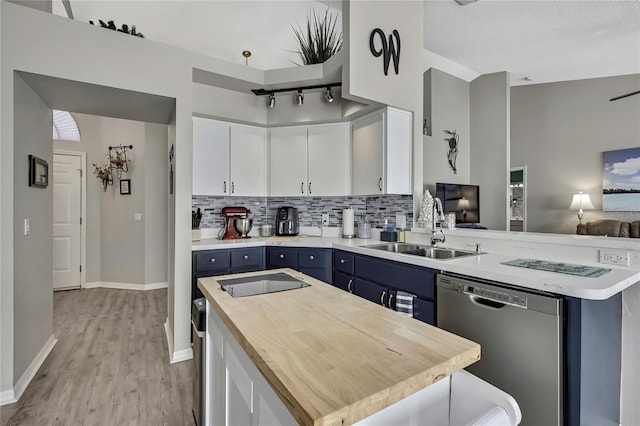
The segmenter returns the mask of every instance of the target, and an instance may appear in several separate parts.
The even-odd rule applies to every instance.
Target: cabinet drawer
[[[331,249],[312,249],[300,248],[298,255],[298,266],[301,268],[330,268],[331,262]]]
[[[354,273],[354,256],[346,252],[340,251],[335,251],[334,254],[334,262],[333,260],[335,270],[343,272],[343,273],[353,275]]]
[[[276,268],[287,267],[297,269],[298,263],[298,248],[276,247],[268,247],[268,260],[270,268]]]
[[[230,252],[227,250],[212,250],[196,254],[195,255],[195,273],[208,272],[225,271],[229,269],[230,265]]]
[[[262,270],[264,262],[263,259],[264,257],[262,248],[252,248],[248,249],[236,249],[231,252],[231,268],[232,272],[240,271],[258,270]]]

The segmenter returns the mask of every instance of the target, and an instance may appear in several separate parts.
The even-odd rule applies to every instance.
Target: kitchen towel
[[[350,207],[343,210],[342,222],[343,232],[342,230],[343,237],[348,238],[352,238],[355,236],[354,223],[354,210]]]
[[[410,293],[402,291],[397,291],[396,296],[396,311],[407,317],[413,317],[413,301],[416,296]]]

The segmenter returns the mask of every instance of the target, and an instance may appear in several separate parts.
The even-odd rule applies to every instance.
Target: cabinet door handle
[[[225,193],[226,195],[227,191],[227,183],[225,180],[223,183],[223,193]]]
[[[231,192],[234,193],[235,193],[235,184],[233,181],[231,184]]]
[[[389,293],[388,306],[388,308],[393,309],[392,305],[393,295],[392,293]]]
[[[347,290],[351,293],[353,293],[352,285],[353,281],[353,279],[350,279],[347,285]]]
[[[343,264],[345,263],[345,260],[344,259],[340,259],[340,263]]]
[[[285,255],[284,254],[280,254],[279,257],[280,259],[284,259],[285,257]]]
[[[386,295],[386,291],[383,291],[381,295],[380,301],[382,306],[385,306],[385,304],[384,300]]]
[[[380,177],[378,183],[379,190],[382,191],[382,177]]]
[[[304,182],[301,182],[301,193],[304,194]]]
[[[248,260],[249,258],[249,256],[248,255],[244,255],[243,258],[244,260]]]
[[[215,258],[211,258],[210,261],[210,263],[215,263],[216,261],[216,259]]]
[[[308,187],[308,194],[311,194],[312,193],[311,186],[311,182],[309,182]]]
[[[309,258],[310,260],[314,260],[314,256],[312,255],[310,255]]]

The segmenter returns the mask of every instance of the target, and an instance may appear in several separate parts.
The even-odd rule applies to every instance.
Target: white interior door
[[[53,257],[54,261],[53,280],[53,290],[75,288],[79,288],[81,284],[81,177],[82,162],[80,156],[54,154],[53,159]]]

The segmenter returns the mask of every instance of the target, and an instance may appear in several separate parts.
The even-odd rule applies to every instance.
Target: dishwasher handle
[[[481,305],[495,310],[500,310],[504,308],[507,304],[502,302],[498,302],[493,300],[478,296],[468,292],[462,292],[467,295],[468,295],[470,299],[473,303],[477,305]]]

